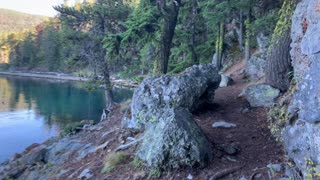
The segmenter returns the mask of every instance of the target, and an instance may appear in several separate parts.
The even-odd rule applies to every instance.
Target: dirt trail
[[[283,159],[283,151],[281,145],[276,143],[268,128],[267,120],[266,109],[260,108],[251,109],[247,107],[248,103],[243,99],[237,97],[248,83],[243,77],[242,70],[245,63],[239,63],[226,72],[231,75],[235,83],[230,86],[216,90],[215,99],[216,107],[212,107],[205,111],[194,116],[199,125],[213,144],[215,148],[215,158],[210,167],[203,170],[194,178],[199,179],[203,179],[222,170],[240,165],[245,165],[242,169],[221,179],[232,179],[239,180],[243,175],[248,179],[255,174],[260,174],[263,176],[257,179],[269,179],[266,166],[270,163],[282,163]],[[217,121],[224,121],[236,124],[237,128],[227,129],[222,129],[212,128],[212,124]],[[239,151],[236,155],[230,155],[226,152],[231,146],[231,150],[238,147]]]

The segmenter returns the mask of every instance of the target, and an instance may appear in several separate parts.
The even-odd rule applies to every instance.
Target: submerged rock
[[[181,108],[162,109],[161,115],[155,122],[150,124],[145,133],[143,142],[139,148],[137,154],[139,158],[143,160],[151,167],[167,169],[176,168],[183,166],[197,166],[204,167],[213,157],[211,146],[201,130],[194,121],[191,113],[187,109]]]
[[[280,94],[280,90],[274,88],[268,85],[260,84],[253,84],[251,85],[250,85],[245,89],[243,94],[249,103],[251,107],[267,107],[273,104]]]

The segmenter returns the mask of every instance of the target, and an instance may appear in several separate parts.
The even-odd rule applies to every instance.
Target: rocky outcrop
[[[246,64],[246,75],[252,80],[257,80],[263,78],[265,75],[265,69],[267,61],[266,62],[268,48],[269,44],[269,38],[263,34],[261,32],[257,37],[258,47],[259,45],[259,51],[252,55],[252,56]]]
[[[320,77],[319,73],[320,65],[320,15],[320,0],[303,0],[298,5],[293,16],[292,29],[291,37],[292,37],[291,51],[292,61],[293,62],[295,79],[297,83],[297,90],[293,97],[293,101],[289,108],[290,117],[290,123],[288,123],[284,130],[283,137],[286,149],[290,158],[292,158],[299,169],[306,175],[311,161],[314,167],[319,166],[320,162],[320,128],[319,124],[320,120],[320,100],[319,96],[320,88]]]
[[[180,75],[174,76],[151,77],[146,79],[135,89],[132,101],[131,110],[132,118],[128,122],[122,124],[129,124],[128,128],[138,129],[142,130],[147,123],[161,116],[160,110],[181,107],[185,108],[192,112],[196,110],[200,105],[213,103],[214,93],[215,90],[219,85],[221,77],[215,67],[211,65],[201,65],[188,68]]]
[[[241,94],[246,98],[249,103],[251,107],[267,107],[272,105],[280,95],[280,90],[274,88],[268,85],[262,84],[252,84],[245,88],[243,93]]]
[[[90,131],[81,133],[73,136],[69,136],[62,138],[53,138],[40,145],[41,144],[34,144],[30,146],[21,154],[17,154],[9,160],[0,164],[0,179],[15,179],[22,180],[29,179],[27,180],[50,179],[60,179],[63,174],[71,170],[71,169],[67,169],[63,166],[68,163],[74,161],[80,161],[85,158],[102,150],[106,147],[105,142],[101,145],[83,142],[82,143],[83,137],[96,136],[95,133],[99,134],[106,133],[101,130],[101,125],[95,125],[87,129]],[[72,169],[76,173],[81,173],[81,171],[77,172],[77,169]],[[101,139],[105,139],[105,137],[101,135]],[[83,176],[87,177],[88,173]],[[74,179],[73,177],[68,179]]]
[[[135,90],[132,101],[131,110],[132,117],[129,122],[121,124],[128,124],[132,128],[140,130],[145,130],[144,135],[144,139],[138,150],[137,156],[144,161],[151,167],[165,169],[177,168],[183,166],[197,166],[204,167],[213,157],[211,146],[199,127],[194,121],[190,112],[194,111],[200,106],[204,104],[209,104],[213,103],[214,92],[220,82],[220,76],[214,66],[210,65],[200,65],[188,68],[182,73],[176,76],[151,77],[143,81],[139,87]]]

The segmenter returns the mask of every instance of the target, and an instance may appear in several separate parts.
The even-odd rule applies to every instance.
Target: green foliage
[[[291,28],[291,18],[292,16],[297,3],[296,4],[295,0],[284,0],[284,1],[281,8],[279,12],[279,18],[276,25],[272,38],[272,42],[277,42],[277,41],[281,35],[289,29]],[[269,48],[272,49],[272,47]]]
[[[120,152],[116,152],[118,153],[112,153],[107,156],[104,162],[104,166],[102,170],[101,169],[101,173],[105,174],[108,173],[112,172],[114,170],[120,165],[126,162],[129,156],[130,155]]]
[[[282,137],[281,134],[283,129],[285,125],[289,120],[290,116],[289,117],[288,106],[286,105],[281,106],[283,107],[279,107],[279,105],[274,105],[276,106],[271,107],[268,112],[268,116],[269,128],[271,132],[276,138],[277,141],[282,141]]]
[[[151,177],[156,178],[160,178],[161,176],[161,169],[157,168],[152,169],[149,173],[149,177],[147,178],[153,178]]]
[[[67,135],[70,134],[74,133],[80,130],[78,129],[80,128],[84,125],[80,122],[73,122],[75,123],[71,123],[66,126],[65,127],[61,133],[60,132],[60,136],[62,136],[62,137]]]
[[[133,167],[137,169],[142,169],[143,165],[143,161],[139,158],[137,157],[136,156],[132,162]]]
[[[1,52],[10,52],[8,57],[0,57],[0,62],[9,58],[11,66],[71,73],[95,78],[100,75],[107,76],[118,73],[121,78],[132,78],[136,76],[154,75],[159,72],[160,67],[158,62],[162,58],[161,49],[170,45],[162,43],[165,27],[165,22],[174,14],[172,2],[167,1],[166,7],[161,5],[162,0],[158,1],[140,0],[129,1],[107,0],[98,0],[93,2],[83,3],[78,2],[75,6],[71,7],[64,5],[53,7],[60,12],[58,18],[53,18],[36,26],[35,30],[29,32],[1,35],[0,40]],[[220,0],[206,1],[186,0],[180,6],[169,56],[168,69],[169,74],[175,74],[194,64],[211,63],[213,54],[217,51],[221,54],[225,47],[223,33],[218,33],[227,29],[225,24],[231,24],[232,20],[236,21],[235,25],[238,27],[240,23],[239,18],[240,12],[246,17],[249,11],[254,9],[251,22],[245,24],[245,29],[249,30],[248,37],[255,36],[259,31],[270,35],[278,19],[283,19],[284,24],[289,21],[285,18],[278,18],[278,2],[267,2],[269,9],[267,9],[258,2],[251,0],[232,0],[228,1]]]
[[[275,9],[273,10],[267,14],[257,18],[250,26],[251,35],[254,36],[258,34],[259,33],[263,33],[266,35],[270,35],[273,33],[274,29],[279,17],[278,14],[278,9]]]

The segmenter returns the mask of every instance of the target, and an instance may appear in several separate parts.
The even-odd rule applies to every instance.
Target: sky
[[[40,15],[51,16],[51,17],[57,14],[57,13],[52,7],[52,6],[61,4],[64,1],[62,0],[0,0],[0,8],[2,8],[14,10],[27,13],[30,14],[35,14]]]

